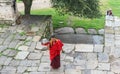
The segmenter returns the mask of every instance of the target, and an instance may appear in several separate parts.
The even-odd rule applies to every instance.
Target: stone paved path
[[[1,43],[0,44],[0,73],[3,74],[85,74],[85,72],[90,72],[88,71],[94,72],[98,73],[99,71],[97,72],[94,69],[96,69],[99,63],[97,62],[102,61],[108,61],[107,54],[103,60],[102,57],[103,45],[101,44],[97,45],[89,44],[68,44],[64,43],[64,45],[63,49],[64,53],[61,53],[61,68],[57,70],[55,70],[51,69],[50,64],[49,56],[49,52],[46,47],[42,46],[40,42],[39,41],[40,37],[35,35],[34,36],[30,36],[24,35],[21,36],[21,33],[17,30],[22,27],[19,27],[24,25],[21,25],[17,26],[11,26],[7,27],[5,31],[4,29],[3,27],[0,34]],[[108,66],[108,68],[104,68],[107,70],[109,70],[109,66],[109,64],[105,64]],[[98,56],[97,53],[99,52],[101,56],[97,57]],[[109,71],[104,71],[102,72],[104,73]],[[100,70],[101,70],[101,66],[100,65]],[[93,70],[89,70],[89,69],[93,69]],[[2,32],[3,30],[4,30],[4,32]],[[94,74],[96,73],[91,73]],[[102,71],[100,71],[101,73]],[[98,59],[100,60],[97,60]]]
[[[50,64],[49,56],[49,52],[46,47],[42,46],[40,42],[39,41],[40,37],[39,36],[35,34],[36,35],[29,36],[25,34],[23,34],[23,30],[22,26],[29,27],[25,25],[17,25],[15,26],[9,26],[5,28],[1,28],[0,33],[0,73],[3,74],[119,74],[120,72],[120,61],[119,57],[115,60],[114,58],[110,57],[108,53],[105,53],[107,52],[103,50],[104,46],[103,44],[72,44],[64,43],[64,45],[63,49],[64,53],[61,53],[61,66],[59,69],[55,70],[51,69]],[[36,29],[31,28],[30,30],[31,30],[35,31]],[[114,54],[118,54],[117,52]],[[110,66],[112,65],[113,67]],[[21,32],[22,30],[22,34]],[[110,35],[109,37],[111,37]],[[115,62],[112,62],[113,61]]]

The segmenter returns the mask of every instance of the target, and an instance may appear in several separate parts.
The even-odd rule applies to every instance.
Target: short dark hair
[[[50,38],[55,38],[55,34],[54,34],[50,36],[52,37]]]
[[[51,38],[56,38],[55,35],[56,34],[54,34],[50,36],[49,40],[51,40]]]

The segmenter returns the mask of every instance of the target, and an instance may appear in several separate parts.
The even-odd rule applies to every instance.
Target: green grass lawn
[[[15,0],[19,3],[19,2],[23,2],[22,1],[18,0]]]
[[[120,18],[120,0],[108,0],[108,4],[111,9],[112,9],[113,13],[115,16],[119,16]]]
[[[69,26],[74,28],[81,27],[86,29],[87,30],[89,28],[93,28],[97,30],[103,28],[104,26],[104,17],[102,17],[98,19],[99,18],[93,19],[88,19],[76,17],[68,15],[64,15],[64,16],[58,14],[55,10],[56,9],[51,8],[47,9],[33,10],[32,9],[31,14],[36,15],[36,14],[39,15],[52,15],[52,17],[54,29],[56,28]],[[63,22],[63,24],[60,24],[60,22]],[[70,21],[71,24],[69,24]]]
[[[38,15],[52,15],[52,17],[54,29],[61,27],[69,26],[74,28],[81,27],[87,30],[88,29],[93,28],[97,30],[104,28],[105,17],[106,11],[107,9],[112,8],[113,12],[114,15],[116,16],[120,16],[120,0],[100,0],[100,8],[103,16],[99,18],[89,19],[85,18],[81,18],[73,16],[68,15],[62,16],[58,14],[55,10],[55,9],[52,8],[46,9],[33,10],[32,9],[31,14]],[[63,22],[63,24],[60,24],[60,22]],[[71,24],[68,23],[70,22]]]

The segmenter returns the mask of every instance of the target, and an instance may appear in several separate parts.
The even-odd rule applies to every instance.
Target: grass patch
[[[5,28],[9,26],[10,25],[4,24],[0,24],[0,28]]]
[[[104,28],[104,17],[98,18],[100,19],[97,18],[93,19],[81,18],[73,16],[68,15],[64,15],[64,16],[58,14],[55,10],[56,9],[50,8],[49,9],[45,9],[33,10],[32,9],[31,14],[36,15],[36,14],[39,15],[52,15],[53,25],[54,29],[62,27],[66,27],[67,26],[68,27],[69,26],[74,28],[79,27],[81,27],[87,30],[87,29],[92,28],[96,29],[97,30],[103,28]],[[62,24],[59,22],[64,22]]]
[[[21,2],[23,1],[17,0],[16,1],[17,1],[17,3]]]
[[[3,55],[0,51],[0,57]]]
[[[120,17],[120,0],[108,0],[108,4],[111,9],[112,9],[113,15],[118,16]]]

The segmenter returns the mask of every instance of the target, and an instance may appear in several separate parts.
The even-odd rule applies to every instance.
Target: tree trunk
[[[25,15],[30,15],[31,5],[32,7],[32,1],[34,0],[23,0],[24,6],[25,7],[24,11]]]

